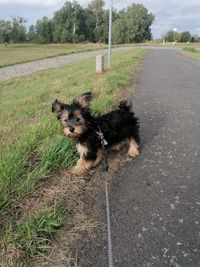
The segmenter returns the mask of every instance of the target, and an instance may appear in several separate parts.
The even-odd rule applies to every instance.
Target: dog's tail
[[[122,101],[118,104],[120,105],[118,106],[120,110],[123,110],[128,112],[132,112],[132,105],[125,100],[126,101]]]

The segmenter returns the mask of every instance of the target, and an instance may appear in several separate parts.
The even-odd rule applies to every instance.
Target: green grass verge
[[[192,47],[184,47],[183,50],[188,52],[197,53],[198,53],[198,50],[196,48]]]
[[[74,143],[70,140],[64,137],[60,126],[55,116],[51,111],[51,103],[57,98],[62,100],[67,103],[84,92],[91,91],[97,96],[92,101],[91,105],[93,114],[98,114],[106,111],[114,106],[119,95],[129,83],[132,76],[136,71],[147,50],[143,49],[133,49],[133,50],[121,52],[114,52],[112,58],[112,69],[107,70],[102,74],[98,76],[95,72],[95,59],[89,59],[60,68],[52,69],[21,78],[19,78],[0,83],[0,90],[1,104],[0,109],[1,139],[2,141],[0,145],[1,152],[0,174],[1,172],[0,187],[0,222],[2,231],[1,235],[1,239],[5,240],[6,246],[14,246],[18,249],[18,244],[22,239],[21,234],[27,227],[26,222],[22,228],[12,223],[10,227],[5,226],[18,219],[18,214],[14,207],[24,198],[28,198],[29,194],[34,191],[41,180],[47,179],[49,175],[53,176],[55,172],[61,171],[73,165],[77,159],[77,156]],[[26,242],[23,246],[23,251],[27,251],[25,258],[31,257],[37,250],[37,246],[35,242],[31,242],[30,250]],[[31,219],[26,221],[35,234],[36,231]],[[38,218],[44,216],[40,214]]]
[[[28,260],[36,255],[43,256],[50,246],[54,234],[66,224],[69,218],[70,209],[62,202],[61,202],[53,207],[49,207],[45,208],[42,212],[36,215],[31,216],[26,222],[18,225],[16,222],[12,221],[8,224],[6,229],[4,237],[3,244],[1,248],[4,253],[3,260],[6,265],[7,261],[6,255],[9,254],[9,259],[11,259],[11,264],[8,265],[13,267],[20,266],[25,266]]]
[[[200,61],[200,44],[199,46],[195,48],[196,47],[184,47],[181,52],[181,53],[194,59],[198,61]]]

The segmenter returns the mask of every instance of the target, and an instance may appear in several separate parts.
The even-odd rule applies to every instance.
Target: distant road
[[[100,54],[105,54],[107,53],[107,49],[101,49],[103,50],[98,50],[86,52],[80,52],[80,53],[63,56],[59,56],[51,58],[34,61],[26,63],[18,64],[10,66],[0,68],[0,81],[4,81],[17,77],[19,77],[27,75],[44,70],[46,70],[52,68],[60,67],[73,62],[77,62],[81,60],[96,56]],[[115,48],[111,51],[117,51],[130,50],[134,48],[136,48],[136,46],[132,47],[125,47]],[[151,48],[160,49],[155,47],[150,47],[144,46],[144,48]],[[143,48],[142,46],[138,46],[138,48]]]

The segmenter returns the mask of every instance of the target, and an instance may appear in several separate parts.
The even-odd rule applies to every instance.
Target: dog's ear
[[[63,110],[63,103],[62,103],[58,100],[56,99],[52,104],[52,112],[56,113],[57,114],[61,111]]]
[[[85,108],[89,108],[90,102],[92,98],[92,94],[91,92],[87,92],[83,94],[75,100],[75,102],[79,107],[84,109]]]

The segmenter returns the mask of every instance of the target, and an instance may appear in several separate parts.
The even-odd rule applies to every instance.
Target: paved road
[[[136,94],[134,100],[135,111],[141,120],[142,148],[141,155],[133,162],[128,164],[118,176],[115,186],[111,190],[111,201],[113,248],[115,266],[160,267],[178,266],[185,267],[200,267],[200,261],[200,64],[181,55],[176,50],[153,50],[146,58],[139,76]]]
[[[114,266],[123,267],[200,267],[200,261],[200,129],[200,64],[179,54],[176,50],[153,50],[145,59],[138,78],[137,90],[134,99],[134,108],[141,121],[142,149],[140,156],[132,162],[127,162],[125,166],[113,176],[114,183],[110,185],[109,191],[111,204],[111,217]],[[91,253],[82,266],[90,266],[101,267],[106,266],[106,254],[105,243],[100,247],[101,234],[99,234],[95,244],[90,247]]]

